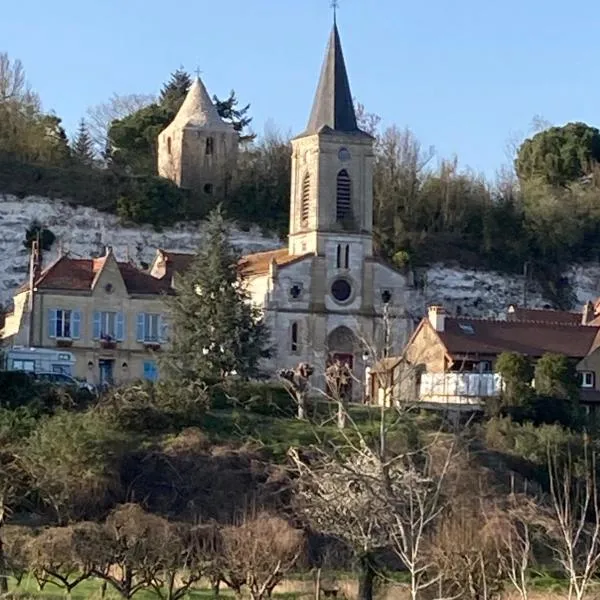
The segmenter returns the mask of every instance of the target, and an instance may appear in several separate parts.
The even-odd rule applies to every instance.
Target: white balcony
[[[499,374],[489,373],[422,373],[418,390],[419,396],[419,401],[427,403],[461,405],[479,405],[487,398],[499,396],[502,390],[502,378]]]

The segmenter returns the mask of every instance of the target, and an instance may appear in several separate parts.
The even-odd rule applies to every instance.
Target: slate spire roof
[[[331,131],[367,135],[358,128],[350,87],[337,25],[334,19],[334,22],[321,72],[320,78],[307,128],[303,135],[310,135],[325,131]]]
[[[231,124],[224,122],[221,118],[204,85],[200,78],[196,77],[191,86],[182,105],[172,123],[181,128],[200,128],[221,131],[230,131],[233,127]]]

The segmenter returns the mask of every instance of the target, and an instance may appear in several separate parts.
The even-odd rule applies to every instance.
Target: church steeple
[[[335,18],[321,72],[320,78],[307,128],[304,134],[309,135],[329,130],[338,132],[353,133],[362,133],[358,127],[346,68],[337,24]]]

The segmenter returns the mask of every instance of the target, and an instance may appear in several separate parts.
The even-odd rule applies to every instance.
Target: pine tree
[[[76,135],[72,143],[72,154],[74,158],[82,164],[90,167],[94,161],[94,154],[93,143],[86,123],[84,119],[81,119]]]
[[[160,105],[169,111],[175,113],[179,110],[185,98],[188,91],[192,84],[192,80],[190,75],[181,67],[171,74],[170,79],[163,87],[160,93],[159,101]]]
[[[252,141],[257,136],[254,134],[242,134],[243,130],[249,126],[253,119],[246,114],[250,108],[250,103],[242,108],[237,108],[239,102],[235,95],[235,91],[231,90],[229,97],[225,100],[220,100],[215,94],[213,97],[216,109],[223,120],[232,124],[236,132],[240,133],[240,142]]]
[[[240,276],[240,256],[231,245],[229,239],[229,228],[220,209],[216,209],[209,217],[205,239],[188,270],[175,279],[175,295],[167,300],[170,311],[171,348],[162,361],[167,375],[184,380],[195,380],[199,378],[222,378],[233,373],[245,378],[258,375],[260,358],[266,358],[271,354],[267,346],[269,335],[259,310],[251,305],[249,295]]]

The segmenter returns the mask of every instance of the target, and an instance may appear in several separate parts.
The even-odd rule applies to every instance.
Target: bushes
[[[193,382],[175,382],[167,380],[156,383],[140,383],[116,389],[104,399],[99,409],[114,426],[125,431],[152,432],[173,430],[199,425],[209,403],[207,388],[204,384]]]

